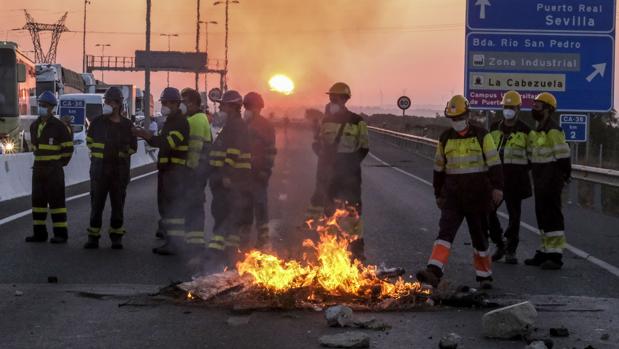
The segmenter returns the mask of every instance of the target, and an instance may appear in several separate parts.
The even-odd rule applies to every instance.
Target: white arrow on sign
[[[475,6],[480,6],[480,19],[485,19],[486,17],[486,6],[491,6],[491,4],[489,0],[477,0],[475,4]]]
[[[594,70],[590,75],[586,77],[587,82],[592,82],[593,79],[599,75],[602,77],[604,77],[605,72],[607,64],[608,63],[602,63],[598,64],[594,64],[593,66]]]

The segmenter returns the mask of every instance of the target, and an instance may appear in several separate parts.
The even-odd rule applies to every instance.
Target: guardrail
[[[619,187],[619,171],[580,165],[572,165],[572,177],[575,179],[598,184],[606,185],[615,187]],[[439,144],[437,140],[408,134],[389,130],[371,126],[367,128],[373,132],[382,135],[391,137],[404,142],[414,143],[418,145],[435,147]],[[423,155],[432,156],[425,151]]]

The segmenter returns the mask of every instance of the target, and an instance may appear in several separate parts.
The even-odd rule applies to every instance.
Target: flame
[[[190,292],[188,292],[187,295],[187,299],[190,300],[194,300],[195,298],[195,296]]]
[[[247,253],[245,259],[237,264],[237,269],[240,275],[251,274],[254,284],[275,293],[283,293],[296,288],[305,287],[314,287],[316,291],[321,291],[333,296],[351,296],[387,298],[399,298],[413,293],[422,294],[429,294],[428,290],[423,289],[418,282],[407,282],[400,277],[394,284],[378,277],[378,268],[372,265],[364,266],[358,259],[352,259],[347,246],[357,238],[348,234],[343,228],[347,220],[358,220],[359,216],[354,209],[339,209],[330,217],[323,217],[317,222],[309,220],[305,223],[311,228],[312,224],[316,223],[316,230],[319,235],[319,241],[305,240],[302,245],[313,252],[313,260],[304,255],[303,262],[293,260],[285,261],[276,256],[256,250]]]
[[[293,93],[295,86],[293,81],[288,77],[282,74],[277,74],[270,78],[269,83],[271,90],[277,92],[281,93],[285,95],[289,95]]]

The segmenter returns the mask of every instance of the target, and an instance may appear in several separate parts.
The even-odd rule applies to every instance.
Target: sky
[[[324,93],[335,81],[343,81],[351,86],[353,97],[350,104],[361,106],[392,106],[401,94],[411,96],[415,107],[442,106],[451,95],[463,92],[465,0],[239,0],[240,4],[230,5],[229,70],[228,87],[245,93],[253,90],[263,94],[268,105],[289,106],[319,106],[328,102]],[[28,32],[10,30],[24,26],[23,8],[28,9],[37,21],[53,24],[65,11],[69,12],[66,24],[73,32],[63,33],[58,50],[57,62],[77,71],[81,71],[83,0],[78,0],[0,0],[3,10],[0,14],[0,38],[17,42],[24,51],[33,50]],[[144,50],[146,0],[92,0],[88,8],[87,35],[87,53],[101,55],[97,43],[112,44],[104,50],[106,55],[133,56],[135,50]],[[171,50],[195,51],[196,0],[152,0],[151,50],[168,50],[168,41],[161,33],[176,33],[180,36],[171,39]],[[201,19],[220,23],[209,27],[209,59],[224,59],[224,7],[202,0]],[[285,74],[294,80],[296,87],[295,94],[285,96],[269,91],[268,79],[276,73]],[[105,72],[105,81],[109,83],[133,83],[141,87],[144,83],[143,73],[121,73]],[[170,85],[180,88],[194,85],[194,74],[171,73]],[[156,98],[166,83],[166,73],[160,72],[152,75],[153,94]],[[212,74],[207,81],[210,87],[218,86],[218,76]],[[204,27],[202,27],[200,50],[204,50]],[[49,43],[49,34],[42,35],[43,45]],[[205,85],[201,77],[200,89]],[[99,79],[102,72],[95,72]]]

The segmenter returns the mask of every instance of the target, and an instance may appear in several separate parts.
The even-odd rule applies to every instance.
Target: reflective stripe
[[[96,158],[98,158],[103,159],[104,157],[103,153],[93,152],[90,153],[91,157]]]
[[[103,143],[91,143],[87,146],[91,148],[103,149],[105,148],[105,144]]]
[[[55,150],[60,150],[62,146],[58,145],[40,144],[39,143],[38,149],[41,150],[50,150],[54,151]]]
[[[54,208],[49,210],[49,212],[52,214],[56,214],[67,213],[67,208]]]
[[[33,225],[46,225],[46,221],[44,220],[33,220]]]
[[[33,207],[32,209],[33,213],[47,213],[48,211],[47,207]]]
[[[208,246],[206,246],[210,249],[221,250],[221,251],[225,250],[225,245],[224,247],[223,243],[215,242],[209,242]]]
[[[62,228],[66,228],[68,227],[68,223],[66,222],[54,222],[53,225],[53,227],[59,228],[58,227]]]
[[[190,148],[186,145],[182,145],[177,147],[173,150],[180,151],[188,151],[189,149]]]
[[[206,242],[204,238],[189,238],[191,239],[186,239],[186,243],[190,244],[201,245],[205,244]]]
[[[185,219],[181,218],[172,218],[170,219],[165,219],[164,218],[163,223],[172,224],[180,225],[185,224]]]
[[[186,160],[177,158],[175,158],[174,157],[170,159],[171,163],[182,165],[185,165],[186,164]]]
[[[488,277],[492,276],[492,272],[488,272],[484,271],[476,270],[476,276],[481,277]]]
[[[225,158],[225,163],[235,168],[240,169],[251,169],[251,163],[239,162],[234,161],[233,159],[227,158],[226,160]]]
[[[74,154],[72,153],[62,153],[61,156],[63,158],[68,158],[72,156]]]
[[[444,265],[443,263],[439,261],[434,259],[430,259],[428,262],[428,265],[433,265],[440,268],[442,270],[444,269]]]
[[[164,164],[168,163],[169,161],[169,159],[167,158],[159,158],[159,163]]]
[[[184,230],[168,230],[167,233],[170,236],[181,237],[185,236],[185,234]]]
[[[210,150],[209,155],[213,157],[217,156],[220,157],[224,157],[226,156],[226,152],[218,151],[211,151]]]
[[[480,256],[481,257],[488,257],[489,255],[489,254],[488,250],[484,251],[474,250],[474,253]]]
[[[174,130],[169,132],[169,136],[175,136],[182,142],[185,138],[181,132]]]
[[[476,163],[483,162],[483,157],[481,154],[479,155],[464,156],[454,157],[449,157],[447,161],[448,162],[448,166],[451,165],[461,164]]]
[[[98,237],[100,236],[100,228],[97,228],[89,227],[87,230],[89,236],[93,236]]]
[[[55,155],[51,155],[39,156],[35,156],[35,161],[54,161],[59,160],[61,159],[61,155],[59,154]]]
[[[485,165],[484,167],[470,168],[453,168],[455,169],[447,168],[445,173],[450,174],[463,174],[480,173],[487,172],[487,168]]]
[[[110,228],[109,232],[110,234],[123,235],[126,233],[125,229],[121,227],[122,228]]]
[[[450,253],[451,243],[443,240],[436,240],[433,247],[431,256],[430,256],[428,264],[432,264],[437,266],[442,269],[448,261]]]
[[[449,242],[444,240],[438,239],[434,242],[434,245],[442,245],[447,248],[451,248],[452,244]]]
[[[171,136],[168,136],[167,139],[168,143],[171,148],[175,148],[176,147],[176,143],[175,142]]]
[[[218,160],[210,160],[209,163],[211,166],[218,167],[223,167],[224,165],[224,161]]]
[[[61,143],[61,146],[64,147],[72,147],[73,145],[73,141],[69,141]]]
[[[204,232],[200,231],[190,231],[186,233],[187,238],[203,238],[204,236]]]
[[[242,152],[238,149],[234,148],[228,148],[226,151],[227,154],[238,155],[242,154],[240,153]]]
[[[554,232],[549,232],[543,233],[543,236],[548,237],[556,237],[565,236],[564,231],[552,231]]]

